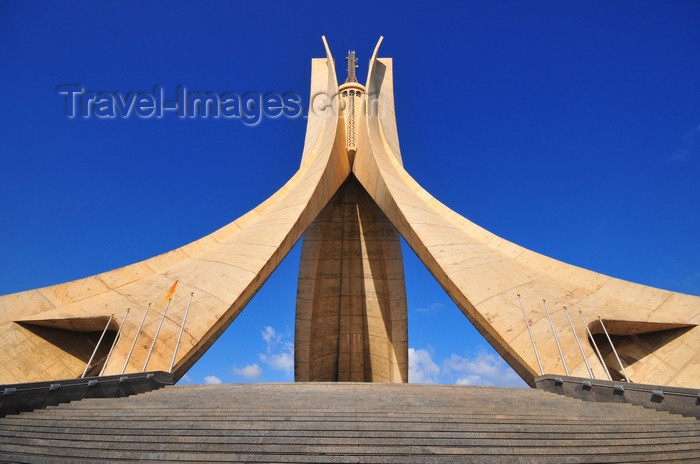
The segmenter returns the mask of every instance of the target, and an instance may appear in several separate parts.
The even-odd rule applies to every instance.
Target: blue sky
[[[264,119],[254,128],[232,119],[126,118],[67,118],[58,85],[77,84],[92,92],[151,92],[157,84],[172,98],[180,84],[193,91],[298,93],[308,103],[311,58],[324,56],[320,35],[326,35],[341,70],[348,47],[357,50],[360,80],[365,80],[368,59],[379,36],[385,36],[380,55],[394,58],[397,122],[405,167],[421,185],[454,210],[500,236],[557,259],[631,281],[696,295],[700,294],[700,5],[690,1],[539,2],[371,3],[205,2],[0,2],[0,176],[0,293],[4,294],[72,280],[129,264],[186,244],[234,220],[275,192],[298,168],[304,137],[305,119]],[[522,385],[454,305],[408,247],[404,246],[413,381]],[[241,315],[189,373],[186,382],[292,381],[291,368],[296,280],[300,250],[297,245]]]

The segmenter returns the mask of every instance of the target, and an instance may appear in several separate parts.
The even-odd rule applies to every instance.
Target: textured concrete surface
[[[112,399],[91,399],[0,419],[0,461],[22,463],[151,462],[207,462],[430,463],[548,463],[697,462],[700,458],[700,421],[627,404],[590,403],[538,390],[493,387],[335,383],[327,384],[299,383],[291,384],[259,384],[170,387],[132,397]]]
[[[175,366],[175,378],[180,378],[236,317],[351,174],[384,216],[415,252],[470,321],[525,381],[533,384],[536,375],[565,373],[542,302],[546,298],[571,376],[587,376],[584,355],[597,378],[622,377],[616,358],[603,342],[598,315],[607,324],[628,375],[633,382],[688,387],[700,387],[700,298],[624,281],[550,259],[491,234],[443,205],[415,182],[402,165],[394,109],[392,60],[377,58],[378,45],[370,61],[365,87],[354,83],[356,111],[352,118],[352,151],[347,148],[348,121],[331,105],[310,111],[300,170],[277,192],[246,215],[198,241],[146,261],[76,281],[0,297],[0,381],[8,383],[80,376],[99,330],[113,313],[116,317],[111,337],[127,308],[132,308],[105,374],[119,374],[148,302],[153,304],[126,372],[141,371],[168,299],[173,299],[147,370],[167,370],[190,292],[195,292],[193,306]],[[370,351],[324,345],[323,317],[316,318],[318,336],[309,337],[309,351],[298,357],[300,367],[312,352],[321,367],[336,351],[356,360],[347,372],[366,372],[367,361],[378,372],[391,372],[391,381],[399,380],[405,362],[403,340],[389,347],[389,331],[400,330],[402,317],[378,303],[367,307],[368,329],[349,346],[366,346],[366,333],[370,338]],[[338,95],[339,88],[333,59],[326,45],[326,58],[312,60],[311,94]],[[366,284],[362,298],[370,302],[369,284],[379,283],[380,293],[397,287],[372,269],[357,280]],[[540,372],[516,295],[521,295],[544,366]],[[594,338],[602,343],[602,360],[598,359],[578,313],[584,314]],[[325,314],[313,296],[310,313],[302,302],[299,313],[314,326],[314,312]],[[562,308],[567,305],[575,323],[572,331]],[[370,261],[393,260],[391,252],[383,258],[372,252]],[[104,352],[95,362],[96,370],[104,361]],[[302,282],[299,295],[303,300],[307,286]],[[582,341],[583,357],[577,346],[575,336]],[[314,274],[311,268],[302,268],[302,273]],[[345,331],[351,338],[360,332]]]
[[[295,381],[335,381],[408,382],[408,339],[405,285],[399,234],[352,175],[343,185],[304,235],[300,265],[295,328]]]

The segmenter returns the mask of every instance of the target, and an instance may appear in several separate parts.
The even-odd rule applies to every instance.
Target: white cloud
[[[699,125],[686,133],[681,140],[681,146],[674,150],[671,155],[671,161],[683,161],[691,158],[699,154],[700,154],[700,125]]]
[[[292,354],[287,352],[283,353],[268,355],[262,353],[259,355],[261,360],[262,361],[267,364],[273,369],[278,370],[282,370],[289,374],[293,373],[294,362]]]
[[[271,327],[267,326],[261,333],[262,338],[267,343],[266,353],[259,353],[259,359],[270,367],[275,370],[282,370],[288,375],[293,374],[294,364],[294,344],[285,340],[286,336],[284,334],[278,333]]]
[[[423,313],[427,313],[436,311],[441,308],[444,307],[444,304],[440,302],[436,302],[424,307],[420,307],[416,309],[416,312]]]
[[[409,366],[409,372],[408,374],[410,383],[437,383],[437,377],[440,371],[439,367],[433,361],[431,355],[428,351],[429,350],[409,348],[408,354]]]
[[[457,377],[456,384],[463,385],[485,385],[519,387],[527,387],[525,383],[499,356],[481,349],[473,357],[468,354],[464,357],[454,354],[443,362],[443,370],[450,375],[454,372]]]
[[[193,383],[192,378],[185,374],[181,378],[178,382],[178,384],[191,384]]]
[[[221,384],[222,382],[218,377],[214,376],[206,376],[204,379],[205,383],[208,384]]]
[[[256,364],[252,364],[239,368],[234,366],[233,371],[234,374],[250,379],[255,380],[260,380],[262,373],[262,369],[259,365],[255,363]]]
[[[268,344],[275,341],[277,337],[276,331],[271,327],[267,325],[261,334],[264,341],[266,341]]]

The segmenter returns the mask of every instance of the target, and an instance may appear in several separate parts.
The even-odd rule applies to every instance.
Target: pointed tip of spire
[[[355,54],[355,50],[348,50],[348,55],[345,60],[348,62],[347,73],[348,74],[345,83],[352,82],[358,82],[356,78],[355,70],[357,69],[357,62]]]

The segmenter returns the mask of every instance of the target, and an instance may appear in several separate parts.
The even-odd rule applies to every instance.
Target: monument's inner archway
[[[351,174],[304,235],[299,275],[295,329],[295,381],[345,381],[406,382],[408,366],[406,299],[401,247],[397,231],[356,179]]]
[[[403,263],[403,271],[406,284],[408,349],[413,351],[413,369],[407,369],[407,380],[413,382],[454,383],[468,379],[472,383],[525,386],[514,371],[510,368],[451,300],[444,290],[404,240],[400,240]],[[249,303],[246,309],[190,370],[183,383],[221,380],[225,382],[272,381],[291,381],[297,378],[293,363],[295,348],[295,309],[298,293],[298,276],[302,254],[303,237],[292,249]],[[453,365],[455,360],[462,365]]]

